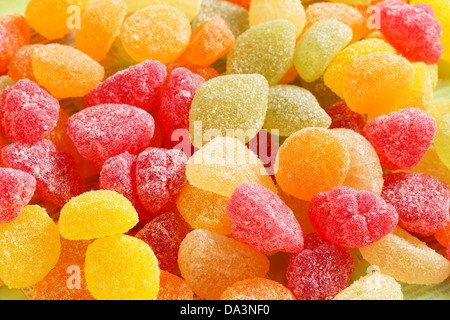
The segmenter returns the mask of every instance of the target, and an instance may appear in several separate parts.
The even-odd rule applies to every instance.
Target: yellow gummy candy
[[[199,11],[202,0],[126,0],[128,7],[128,14],[144,8],[148,6],[155,5],[169,5],[175,7],[185,13],[189,20],[192,21],[197,15]]]

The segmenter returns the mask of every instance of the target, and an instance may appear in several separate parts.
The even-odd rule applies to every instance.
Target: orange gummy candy
[[[188,285],[185,280],[169,272],[164,270],[160,270],[160,285],[158,293],[156,300],[194,300],[194,293]]]
[[[36,82],[33,72],[32,65],[32,55],[34,50],[42,46],[41,44],[29,44],[31,45],[26,45],[18,49],[11,61],[8,68],[8,76],[16,82],[22,79],[28,79],[32,81]]]
[[[27,22],[24,17],[18,14],[11,14],[0,17],[0,73],[4,72],[8,69],[8,65],[18,49],[25,45],[29,44],[31,35],[30,29]]]
[[[443,247],[447,247],[450,243],[450,221],[449,221],[444,228],[440,229],[437,231],[436,231],[434,235],[436,239]]]
[[[290,290],[278,282],[264,278],[250,278],[235,283],[226,289],[222,294],[220,298],[222,300],[295,300],[295,298]]]

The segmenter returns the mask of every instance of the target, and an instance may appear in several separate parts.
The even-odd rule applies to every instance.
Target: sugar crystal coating
[[[362,134],[366,121],[364,116],[360,114],[356,113],[349,109],[345,101],[341,101],[325,108],[325,112],[330,116],[331,120],[331,125],[328,127],[331,129],[335,129],[339,128],[350,129],[356,132]]]
[[[450,169],[450,157],[449,144],[450,138],[449,140],[450,134],[450,111],[442,116],[441,121],[439,122],[435,138],[434,143],[435,148],[440,160]]]
[[[88,248],[86,253],[85,270],[85,274],[87,285],[91,294],[98,300],[153,300],[158,296],[160,271],[158,267],[158,261],[150,247],[143,241],[131,236],[123,235],[116,235],[95,240]]]
[[[276,281],[264,278],[250,278],[235,283],[226,289],[221,295],[220,300],[295,300],[295,298],[290,290],[283,285]]]
[[[446,225],[442,228],[436,231],[434,235],[435,238],[439,243],[441,245],[444,247],[446,247],[449,245],[450,241],[450,221],[448,221]]]
[[[151,5],[169,5],[175,7],[180,10],[184,12],[191,22],[197,15],[199,11],[202,0],[148,0],[130,1],[128,0],[128,14]]]
[[[42,46],[42,44],[30,44],[22,47],[18,49],[12,58],[8,66],[8,76],[16,82],[22,79],[28,79],[32,81],[36,82],[33,72],[32,63],[32,55],[34,50]]]
[[[160,284],[158,294],[156,300],[194,300],[194,293],[185,280],[169,272],[164,270],[160,270]]]
[[[8,70],[10,63],[18,49],[24,46],[29,44],[31,35],[31,31],[26,19],[22,16],[18,14],[8,14],[1,17],[0,18],[0,72],[3,73]]]

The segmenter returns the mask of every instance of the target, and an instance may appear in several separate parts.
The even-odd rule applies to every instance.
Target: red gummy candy
[[[20,214],[22,210],[29,202],[34,194],[36,186],[36,181],[33,176],[25,172],[18,170],[7,168],[0,168],[0,223],[6,223],[15,220]]]
[[[161,212],[168,208],[173,202],[187,181],[185,173],[186,164],[188,159],[182,151],[174,149],[152,148],[148,148],[139,154],[136,163],[136,177],[137,193],[141,202],[147,211],[152,214],[156,214]]]
[[[440,41],[443,31],[441,24],[436,18],[433,8],[426,4],[414,5],[410,5],[398,0],[388,0],[377,4],[379,11],[380,32],[386,37],[390,44],[396,48],[400,54],[409,60],[415,62],[423,61],[428,64],[434,64],[438,62],[443,52],[443,46]]]
[[[127,104],[149,111],[159,103],[160,87],[164,84],[167,73],[166,66],[158,61],[147,60],[122,70],[109,77],[91,90],[85,99],[85,103],[89,107],[101,104]]]
[[[399,172],[390,174],[384,175],[384,184],[381,195],[385,200],[396,208],[399,218],[399,226],[413,233],[416,233],[422,236],[429,236],[433,234],[438,230],[444,227],[449,219],[449,188],[446,183],[432,176],[421,173],[409,172]]]
[[[127,152],[134,154],[143,150],[148,146],[154,133],[154,119],[150,114],[142,109],[133,106],[122,104],[103,104],[87,108],[71,116],[67,122],[66,127],[67,132],[74,143],[78,151],[84,158],[101,164],[108,159],[122,153]]]
[[[228,201],[226,210],[228,215],[232,222],[232,232],[235,239],[249,244],[256,250],[262,252],[270,252],[279,250],[285,252],[295,253],[300,252],[303,248],[303,236],[301,228],[292,211],[274,192],[258,184],[252,183],[240,185],[235,189]]]
[[[202,77],[193,73],[187,69],[183,68],[177,68],[171,72],[168,82],[162,94],[160,105],[158,109],[158,121],[163,127],[167,147],[173,147],[178,141],[178,137],[173,135],[176,130],[184,130],[187,132],[189,129],[189,112],[192,101],[197,90],[205,81]]]
[[[346,248],[333,244],[320,237],[317,233],[311,233],[305,237],[304,248],[301,252],[290,256],[286,274],[287,286],[298,300],[332,300],[339,292],[347,287],[354,267],[352,255]]]
[[[372,145],[379,156],[381,165],[385,168],[391,170],[395,170],[402,169],[406,170],[415,167],[420,161],[433,142],[437,129],[436,123],[433,117],[429,115],[423,110],[416,108],[405,108],[391,113],[387,115],[381,115],[368,122],[364,129],[364,135]]]
[[[191,230],[191,229],[180,215],[172,212],[165,212],[154,218],[136,233],[135,237],[147,243],[152,249],[158,260],[160,269],[172,272],[178,267],[178,253],[181,242]]]
[[[450,261],[450,243],[447,247],[446,252],[445,250],[445,255],[446,259]]]
[[[7,146],[2,149],[2,157],[6,166],[17,170],[21,170],[30,174],[36,179],[36,194],[44,200],[58,207],[62,207],[65,203],[73,197],[79,195],[83,190],[83,181],[76,169],[76,164],[74,159],[69,153],[57,149],[55,145],[49,140],[44,139],[32,144],[28,144],[21,142],[16,142]]]
[[[279,138],[269,133],[265,129],[261,129],[254,138],[253,138],[245,145],[252,151],[256,154],[263,164],[266,169],[268,174],[272,177],[275,183],[275,176],[274,166],[276,161],[276,157],[279,149]]]
[[[329,128],[332,129],[337,128],[341,128],[350,129],[356,132],[361,134],[363,130],[366,123],[363,115],[357,113],[349,109],[345,101],[341,101],[331,106],[326,108],[325,111],[331,118],[332,122]]]
[[[308,215],[313,226],[317,233],[330,242],[347,247],[358,248],[362,248],[375,242],[394,230],[398,222],[398,215],[394,207],[386,202],[381,196],[367,191],[358,191],[346,186],[339,186],[331,189],[330,191],[318,193],[312,200],[309,207]]]
[[[15,85],[7,87],[2,93],[0,97],[0,129],[2,134],[12,142],[20,141],[22,142],[33,143],[43,138],[53,130],[57,123],[60,109],[59,102],[46,91],[35,83],[27,79],[19,80]]]

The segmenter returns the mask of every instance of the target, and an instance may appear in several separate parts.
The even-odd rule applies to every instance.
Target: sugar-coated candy
[[[150,147],[139,154],[136,160],[136,184],[137,194],[141,203],[148,212],[152,214],[160,213],[173,203],[181,190],[187,181],[186,174],[186,164],[188,159],[183,151],[175,149],[154,148]]]
[[[440,23],[435,16],[434,9],[427,4],[411,5],[398,0],[387,0],[377,4],[379,15],[380,31],[397,50],[410,61],[422,61],[428,64],[436,63],[441,57],[444,49],[440,41],[443,31]]]
[[[381,51],[361,56],[353,61],[347,69],[343,81],[343,96],[349,108],[355,112],[363,114],[363,113],[380,114],[390,111],[395,104],[396,100],[400,98],[413,82],[415,69],[411,62],[401,56],[390,52]]]
[[[252,2],[252,0],[225,0],[228,1],[243,7],[244,8],[248,10],[250,9],[250,6]]]
[[[439,244],[443,246],[443,247],[447,247],[450,243],[450,221],[448,221],[444,227],[437,230],[434,234],[435,239],[439,242]]]
[[[286,272],[287,288],[290,289],[297,300],[331,300],[342,290],[348,286],[350,277],[353,271],[354,265],[352,256],[346,248],[333,244],[323,239],[317,233],[313,233],[305,237],[305,248],[299,253],[291,255],[289,261]]]
[[[295,28],[295,37],[297,38],[301,33],[305,24],[305,10],[301,2],[302,1],[290,0],[252,0],[249,10],[249,22],[251,27],[273,20],[287,20],[294,24]]]
[[[314,196],[310,203],[308,214],[313,226],[317,233],[330,242],[346,247],[359,248],[366,246],[375,242],[392,232],[399,222],[399,216],[394,206],[385,201],[381,196],[367,191],[357,191],[349,187],[343,186],[338,186],[327,192],[321,192]]]
[[[18,170],[7,168],[0,168],[0,223],[4,223],[12,221],[18,217],[23,209],[30,201],[34,194],[36,186],[36,180],[31,174]]]
[[[202,0],[200,8],[198,14],[192,22],[192,26],[194,29],[197,27],[207,19],[215,16],[219,16],[226,21],[233,33],[236,39],[238,37],[249,28],[249,14],[247,10],[240,6],[230,2],[222,0]]]
[[[439,100],[433,101],[433,102],[429,107],[427,111],[435,120],[438,126],[445,114],[446,114],[450,112],[450,100],[448,99],[442,99],[444,100]]]
[[[137,11],[126,18],[122,26],[120,37],[126,51],[136,62],[141,62],[148,59],[161,61],[164,64],[173,62],[180,57],[188,45],[191,34],[191,26],[186,14],[175,7],[168,5],[152,5]]]
[[[30,44],[22,47],[18,49],[12,58],[8,66],[8,76],[16,82],[22,79],[28,79],[32,81],[36,82],[33,72],[32,63],[32,55],[34,50],[42,46],[42,44]]]
[[[276,160],[275,167],[275,174],[276,180],[279,185],[285,192],[298,198],[307,201],[311,200],[313,196],[319,192],[328,191],[335,186],[342,185],[349,170],[350,164],[350,157],[345,143],[328,129],[322,128],[305,128],[293,134],[280,146]]]
[[[243,143],[247,142],[255,136],[263,126],[268,104],[268,94],[269,88],[267,80],[261,75],[257,74],[234,74],[216,77],[206,82],[197,90],[191,105],[189,113],[189,130],[192,143],[195,147],[200,148],[213,137],[225,137],[229,136],[243,139]]]
[[[295,300],[295,298],[290,290],[280,283],[276,281],[265,278],[250,278],[235,283],[227,288],[221,295],[220,300],[290,300]]]
[[[226,207],[229,198],[213,192],[197,188],[187,182],[176,199],[176,207],[185,221],[194,229],[205,229],[223,235],[228,235],[232,233],[231,227],[232,223],[227,214]]]
[[[153,300],[158,296],[160,271],[158,267],[158,261],[150,247],[146,243],[141,240],[131,236],[118,234],[114,236],[101,238],[96,240],[88,246],[85,263],[85,275],[88,288],[93,297],[98,300]]]
[[[322,108],[326,108],[342,100],[339,96],[338,96],[329,88],[325,85],[324,80],[323,74],[320,78],[312,82],[308,82],[304,80],[299,77],[296,78],[295,82],[312,93],[315,96]]]
[[[95,60],[100,61],[106,56],[113,42],[120,33],[120,28],[124,20],[127,9],[127,5],[125,0],[92,0],[86,7],[81,18],[80,26],[75,33],[75,44],[78,49],[87,54]]]
[[[446,259],[450,261],[450,244],[449,244],[446,249],[445,254]]]
[[[269,133],[266,129],[261,129],[255,137],[249,141],[246,145],[249,149],[255,153],[261,161],[266,169],[268,174],[274,179],[274,166],[276,158],[280,143],[280,136]]]
[[[46,89],[55,97],[60,99],[74,97],[83,97],[94,87],[104,79],[104,67],[84,53],[77,49],[70,46],[56,43],[51,44],[47,44],[35,49],[32,54],[32,63],[33,73],[38,83]]]
[[[450,169],[450,152],[449,148],[450,134],[450,112],[449,112],[442,116],[441,120],[439,123],[434,141],[434,145],[437,153],[441,161]]]
[[[87,287],[86,280],[84,274],[84,265],[75,265],[68,263],[66,264],[62,264],[57,266],[53,269],[40,281],[33,287],[32,300],[94,300]]]
[[[324,74],[324,81],[327,86],[340,97],[344,99],[343,88],[343,80],[347,70],[353,61],[362,56],[378,52],[390,52],[395,54],[396,50],[389,44],[385,41],[375,38],[371,38],[367,39],[364,39],[351,44],[338,53],[330,63]]]
[[[156,300],[194,300],[194,293],[185,280],[169,272],[164,270],[160,270],[160,281],[158,295]]]
[[[422,173],[408,172],[398,172],[385,175],[382,196],[386,201],[395,207],[399,217],[399,226],[413,233],[423,236],[431,236],[438,230],[444,227],[449,219],[449,188],[446,183],[434,177]]]
[[[174,272],[178,265],[178,253],[180,245],[185,236],[192,230],[178,213],[172,212],[166,212],[157,216],[150,221],[136,233],[135,237],[147,243],[151,248],[158,260],[159,266],[160,269],[170,272]]]
[[[7,75],[1,75],[0,78],[0,93],[6,89],[7,87],[15,84],[15,82],[12,78]]]
[[[185,132],[189,131],[189,113],[194,96],[198,89],[205,81],[203,77],[183,67],[179,67],[171,71],[168,81],[161,95],[160,104],[158,108],[157,117],[158,121],[161,125],[165,138],[165,142],[170,146],[175,145],[177,142],[178,135],[182,133],[181,130]]]
[[[195,294],[204,299],[219,299],[222,293],[230,286],[238,281],[256,277],[264,278],[269,269],[269,260],[264,254],[260,253],[253,249],[248,245],[231,238],[209,231],[201,229],[197,229],[192,231],[185,237],[180,246],[178,258],[179,267],[182,275]]]
[[[379,272],[374,272],[362,277],[357,280],[336,295],[333,300],[402,300],[404,299],[400,284],[393,278]]]
[[[350,159],[350,165],[349,170],[342,185],[358,190],[365,190],[377,194],[381,194],[383,183],[383,171],[377,153],[370,143],[364,136],[350,129],[333,129],[332,132],[336,135],[346,144]]]
[[[69,240],[64,238],[60,235],[61,250],[59,258],[57,265],[69,264],[70,265],[80,265],[78,266],[84,265],[85,258],[85,254],[88,246],[94,241],[93,239],[87,240]]]
[[[331,129],[343,128],[344,129],[350,129],[356,132],[362,134],[363,130],[366,123],[364,116],[353,111],[349,109],[345,101],[341,101],[325,108],[325,112],[329,115],[331,119],[331,123],[329,127]]]
[[[9,14],[1,17],[0,18],[0,72],[3,73],[8,70],[10,63],[18,49],[24,46],[29,44],[31,35],[30,29],[26,19],[22,16],[18,14]]]
[[[259,252],[271,252],[280,250],[284,252],[299,253],[303,248],[303,236],[301,227],[290,208],[280,199],[276,193],[258,184],[250,183],[238,186],[234,191],[227,204],[227,213],[232,222],[232,233],[234,238],[242,242],[247,243]]]
[[[59,225],[61,236],[70,240],[87,240],[116,235],[127,232],[138,223],[138,215],[131,202],[122,195],[114,191],[106,190],[98,190],[86,192],[69,200],[61,210],[59,220]]]
[[[191,22],[197,15],[199,11],[202,0],[143,0],[133,1],[127,0],[128,6],[128,14],[144,8],[148,6],[155,5],[169,5],[175,7],[184,12]]]
[[[143,109],[125,104],[102,104],[87,108],[71,116],[66,125],[66,129],[68,134],[71,138],[80,154],[85,158],[93,162],[102,163],[111,157],[127,152],[134,154],[143,150],[148,146],[154,133],[155,126],[153,117]]]
[[[307,127],[319,127],[328,128],[331,123],[331,119],[325,111],[320,107],[319,103],[312,93],[305,89],[294,85],[276,85],[269,88],[269,98],[267,111],[263,127],[270,132],[272,129],[277,130],[276,135],[289,137],[291,134]]]
[[[219,74],[217,70],[211,67],[205,67],[184,63],[175,62],[175,63],[168,64],[166,65],[167,69],[167,73],[166,84],[170,80],[170,76],[173,70],[174,70],[178,68],[183,68],[187,69],[193,73],[200,76],[206,81],[219,76]]]
[[[317,80],[323,75],[332,59],[344,48],[348,45],[352,38],[352,31],[350,27],[334,19],[326,19],[313,24],[301,37],[295,49],[294,60],[295,67],[300,77],[307,82],[311,82]]]
[[[209,66],[227,54],[231,49],[236,39],[225,20],[218,16],[215,16],[207,19],[192,32],[188,46],[178,61],[201,66]]]
[[[8,144],[6,142],[0,135],[0,168],[3,167],[4,167],[3,160],[2,162],[1,155],[1,151],[3,148],[4,147]]]
[[[44,139],[32,144],[17,142],[10,144],[2,149],[2,157],[3,161],[6,166],[17,170],[21,170],[30,174],[36,179],[36,194],[43,200],[60,208],[71,198],[80,194],[83,190],[84,183],[77,169],[75,161],[69,153],[58,149],[50,140]]]
[[[394,231],[375,243],[359,249],[364,259],[372,265],[379,267],[381,273],[388,275],[400,282],[411,284],[427,285],[440,283],[450,276],[450,262],[441,255],[431,248],[424,242],[415,237],[399,227],[397,227]]]
[[[434,118],[421,109],[415,108],[407,108],[384,115],[375,118],[368,122],[364,129],[364,135],[370,142],[376,151],[380,159],[381,165],[385,168],[390,170],[405,169],[410,169],[417,165],[433,142],[437,129]]]
[[[195,153],[188,161],[186,167],[186,176],[189,182],[194,186],[201,189],[219,194],[226,197],[230,197],[236,187],[244,183],[257,183],[275,192],[276,192],[275,184],[261,161],[254,152],[249,149],[241,142],[238,139],[229,137],[217,137],[208,143]]]
[[[35,205],[28,205],[22,211],[18,218],[10,222],[4,223],[0,223],[0,257],[0,277],[7,286],[14,288],[22,288],[31,286],[42,280],[47,274],[57,263],[60,253],[60,243],[58,227],[42,207]]]
[[[226,70],[227,74],[252,74],[256,73],[264,76],[270,85],[274,85],[278,83],[289,70],[292,67],[295,47],[295,28],[293,24],[286,20],[275,20],[260,24],[252,27],[238,37],[227,58],[227,66]]]
[[[32,143],[44,138],[56,125],[58,120],[60,107],[59,102],[46,91],[34,82],[27,79],[20,80],[15,84],[6,88],[0,95],[0,130],[2,134],[12,142],[21,141],[21,142]]]
[[[164,83],[167,73],[166,68],[160,61],[147,60],[138,64],[131,66],[112,75],[94,87],[87,95],[85,99],[86,106],[90,107],[101,104],[126,104],[149,111],[159,103],[160,88]]]

